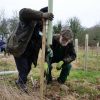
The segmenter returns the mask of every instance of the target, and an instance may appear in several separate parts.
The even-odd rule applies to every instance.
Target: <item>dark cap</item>
[[[48,12],[48,7],[43,7],[45,8],[41,8],[40,11],[46,13],[44,12]]]

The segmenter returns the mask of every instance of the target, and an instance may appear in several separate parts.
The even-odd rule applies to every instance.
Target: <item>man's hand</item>
[[[54,17],[55,16],[51,13],[43,13],[43,18],[47,20],[51,20],[52,21]]]
[[[50,47],[47,49],[47,53],[49,57],[53,57],[53,52],[51,48]]]

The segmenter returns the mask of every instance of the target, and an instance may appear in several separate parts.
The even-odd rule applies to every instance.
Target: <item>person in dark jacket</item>
[[[5,52],[5,47],[6,43],[2,40],[0,40],[0,52],[4,52],[3,51]]]
[[[51,83],[52,81],[52,77],[51,72],[52,68],[51,64],[53,63],[57,63],[61,61],[62,61],[62,63],[61,67],[57,67],[58,70],[62,69],[61,70],[61,71],[60,75],[57,79],[58,82],[62,84],[64,84],[66,80],[68,75],[69,75],[71,67],[72,67],[71,64],[71,63],[74,59],[75,61],[76,55],[73,43],[73,34],[71,30],[69,29],[63,29],[60,34],[61,35],[57,35],[53,36],[53,42],[51,46],[51,50],[53,51],[53,57],[50,57],[49,62],[49,71],[47,77],[47,84]]]
[[[39,34],[40,30],[42,33],[43,21],[44,20],[53,20],[53,14],[51,13],[46,12],[48,11],[48,7],[44,7],[46,8],[43,8],[39,11],[33,10],[28,8],[24,8],[20,10],[19,15],[19,23],[18,27],[16,31],[13,35],[17,37],[15,39],[19,40],[18,41],[17,43],[15,40],[15,46],[16,44],[14,51],[13,48],[12,44],[11,46],[9,44],[7,50],[11,53],[13,54],[15,61],[18,71],[18,80],[16,80],[16,84],[22,89],[25,91],[28,89],[26,87],[27,77],[31,69],[32,62],[35,66],[37,65],[37,61],[39,50],[41,47],[42,38]],[[11,47],[12,46],[12,49]]]

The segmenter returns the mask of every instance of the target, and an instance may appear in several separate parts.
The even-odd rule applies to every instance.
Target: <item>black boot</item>
[[[47,84],[51,84],[52,82],[52,76],[46,75]]]
[[[63,84],[65,83],[64,79],[63,81],[59,76],[57,79],[58,83]]]
[[[46,75],[47,84],[53,83],[52,82],[52,77],[51,73],[52,67],[49,67],[47,72]]]
[[[27,87],[25,83],[22,83],[17,80],[16,79],[15,83],[20,90],[26,93],[28,93],[28,91]]]

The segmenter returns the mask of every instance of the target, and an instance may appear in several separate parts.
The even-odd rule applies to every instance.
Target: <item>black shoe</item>
[[[51,84],[52,82],[52,80],[47,80],[47,84]]]
[[[59,78],[59,77],[57,79],[58,83],[62,84],[66,83]]]
[[[46,76],[47,84],[51,84],[52,82],[52,76],[47,76],[49,75]]]
[[[22,83],[21,83],[17,80],[16,79],[15,83],[20,90],[26,93],[28,93],[28,90],[26,84]]]

